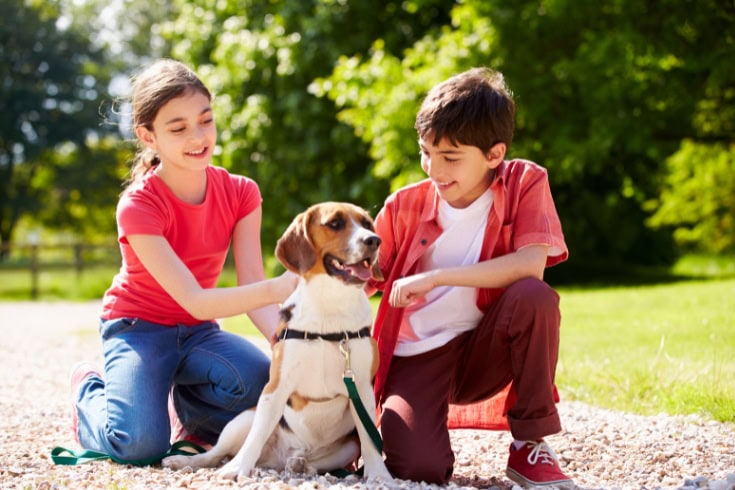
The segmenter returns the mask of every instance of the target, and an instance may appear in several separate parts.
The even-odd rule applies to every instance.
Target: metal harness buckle
[[[347,338],[340,340],[339,345],[339,349],[342,354],[345,358],[345,369],[342,377],[348,377],[354,380],[354,374],[351,368],[350,350]]]

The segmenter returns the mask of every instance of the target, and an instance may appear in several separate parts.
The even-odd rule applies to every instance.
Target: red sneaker
[[[558,458],[549,445],[542,440],[528,442],[522,447],[516,450],[512,443],[506,470],[506,475],[512,480],[524,487],[547,486],[553,485],[562,488],[574,488],[573,481],[562,472],[558,464]]]
[[[78,426],[78,414],[76,404],[76,402],[80,384],[90,376],[96,376],[102,378],[101,374],[94,364],[86,361],[82,361],[73,366],[70,375],[70,381],[72,404],[72,426],[71,426],[75,442],[79,445],[79,439],[77,430]]]
[[[185,435],[186,431],[177,414],[173,400],[171,390],[168,396],[168,402],[167,406],[169,419],[171,436],[170,437],[170,443],[173,443],[179,440]]]

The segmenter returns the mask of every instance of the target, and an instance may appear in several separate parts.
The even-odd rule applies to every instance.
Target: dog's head
[[[372,278],[382,281],[382,276],[378,263],[378,251],[381,240],[375,232],[372,219],[364,209],[350,203],[326,202],[311,206],[296,217],[279,240],[276,247],[276,256],[286,269],[301,275],[307,279],[317,274],[326,274],[349,284],[362,285]]]

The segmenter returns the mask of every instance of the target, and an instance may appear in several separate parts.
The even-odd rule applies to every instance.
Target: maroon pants
[[[561,426],[554,399],[554,379],[558,353],[560,316],[558,295],[549,285],[539,279],[527,278],[512,284],[486,314],[475,329],[462,335],[441,347],[417,356],[393,358],[386,382],[381,429],[388,470],[397,478],[443,484],[452,476],[454,459],[447,427],[449,403],[466,404],[486,399],[497,393],[512,380],[518,398],[507,414],[512,436],[520,440],[534,440],[561,431]]]

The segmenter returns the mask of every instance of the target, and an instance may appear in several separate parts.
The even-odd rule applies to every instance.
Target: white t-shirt
[[[476,305],[477,288],[465,287],[441,286],[430,291],[422,300],[407,307],[400,330],[395,355],[400,356],[411,356],[427,352],[443,345],[459,335],[476,327],[483,315]],[[429,247],[421,258],[417,267],[417,273],[433,269],[473,264],[479,261],[488,216],[493,200],[493,195],[489,189],[467,208],[458,209],[441,200],[438,207],[438,222],[443,231],[436,241]]]

